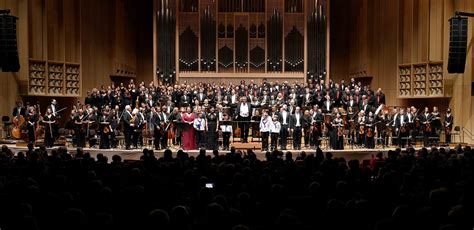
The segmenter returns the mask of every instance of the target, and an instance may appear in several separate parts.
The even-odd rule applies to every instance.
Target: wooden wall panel
[[[443,10],[444,2],[443,0],[430,0],[429,17],[429,38],[430,36],[429,43],[429,61],[439,60],[443,60],[443,37],[444,29],[443,31],[444,21],[444,14]]]
[[[85,92],[101,85],[110,83],[110,75],[113,74],[112,64],[113,60],[113,43],[114,31],[112,27],[115,16],[114,11],[110,10],[114,1],[110,0],[97,1],[93,0],[81,0],[81,6],[82,10],[81,13],[81,27],[82,58],[81,63],[82,63],[83,89],[83,97],[87,96]]]
[[[114,17],[115,19],[113,25],[108,25],[113,27],[115,33],[113,38],[114,42],[113,52],[114,60],[114,70],[121,69],[132,72],[136,72],[136,38],[137,34],[136,7],[137,5],[135,1],[125,0],[114,0],[115,8]]]
[[[139,82],[143,81],[148,82],[153,81],[154,72],[153,63],[153,14],[154,16],[153,7],[153,1],[139,1],[138,12],[142,12],[137,15],[137,21],[139,22],[137,26],[138,36],[136,41],[137,47],[136,55],[137,57],[137,76],[136,80]]]
[[[35,59],[46,59],[46,51],[47,47],[45,44],[45,39],[46,27],[44,27],[45,17],[46,17],[44,13],[45,5],[44,0],[30,0],[28,9],[29,31],[30,31],[28,39],[29,45],[28,44],[29,50],[29,57]]]
[[[80,43],[81,45],[80,38],[81,38],[80,29],[80,0],[63,0],[64,14],[64,21],[65,43],[65,61],[70,62],[79,63],[81,58],[80,53]]]
[[[64,52],[64,34],[63,11],[63,0],[45,0],[46,6],[46,12],[45,10],[46,17],[47,47],[48,51],[47,60],[59,61],[63,61],[65,53]]]
[[[400,54],[402,58],[401,63],[410,63],[412,59],[413,42],[412,38],[413,30],[413,15],[414,9],[412,0],[401,0],[402,7],[400,9],[400,13],[399,17],[402,17],[403,22],[400,26],[401,37],[404,39],[399,44],[402,48],[402,53]]]

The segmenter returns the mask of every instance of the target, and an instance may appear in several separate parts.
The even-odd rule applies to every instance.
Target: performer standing
[[[167,149],[168,147],[168,136],[170,125],[169,113],[167,113],[167,107],[168,106],[164,105],[161,110],[162,125],[163,129],[162,136],[160,140],[162,149]]]
[[[186,150],[191,150],[196,149],[195,129],[193,128],[195,116],[192,112],[191,107],[187,107],[186,112],[187,113],[183,113],[182,118],[182,122],[187,123],[187,125],[183,127],[182,136],[183,149]]]
[[[76,143],[77,147],[85,147],[85,134],[86,130],[84,128],[84,119],[86,119],[86,118],[82,109],[79,109],[77,114],[74,119],[75,128],[74,130],[76,137]]]
[[[290,121],[290,115],[287,111],[287,106],[285,105],[284,104],[280,110],[280,112],[279,117],[281,125],[280,136],[280,149],[282,150],[286,150],[288,134],[290,129],[289,127]]]
[[[304,113],[303,118],[303,122],[304,140],[304,147],[308,149],[311,143],[311,131],[312,117],[309,110],[305,110]]]
[[[454,119],[453,115],[451,114],[451,110],[449,107],[446,111],[446,113],[444,121],[445,132],[446,140],[446,144],[451,144],[451,135]]]
[[[367,145],[366,144],[365,137],[365,128],[366,118],[364,112],[365,111],[359,111],[358,120],[357,118],[358,130],[357,129],[358,136],[357,141],[358,145],[363,146]]]
[[[398,139],[398,143],[400,147],[404,147],[406,144],[406,137],[407,137],[409,133],[408,130],[408,126],[407,124],[408,120],[404,110],[403,107],[400,111],[399,115],[397,117],[396,124],[397,130],[396,128]]]
[[[421,124],[424,126],[422,126],[423,130],[423,138],[424,146],[427,147],[429,146],[429,137],[431,136],[433,127],[432,126],[431,122],[432,120],[432,116],[430,112],[429,114],[429,110],[428,107],[425,107],[424,112],[425,113],[421,114],[419,119]]]
[[[37,123],[39,118],[39,114],[38,114],[33,106],[31,106],[27,109],[29,110],[27,117],[27,124],[28,138],[28,142],[32,145],[35,141],[36,140],[35,136],[36,123]]]
[[[162,131],[161,120],[159,113],[160,112],[160,108],[157,106],[156,108],[154,107],[151,108],[151,114],[150,112],[151,120],[151,127],[153,128],[154,138],[154,144],[155,150],[160,150],[160,140],[162,135]]]
[[[366,125],[367,129],[366,134],[366,147],[370,149],[374,149],[375,147],[375,138],[374,140],[375,132],[375,119],[372,112],[370,110],[367,120]]]
[[[44,142],[45,146],[49,148],[53,147],[54,143],[54,135],[53,126],[56,121],[56,119],[52,112],[51,108],[48,107],[46,113],[41,122],[43,124],[45,132],[45,137]]]
[[[300,107],[296,107],[295,112],[292,116],[291,114],[290,125],[290,129],[293,134],[293,148],[296,150],[301,150],[302,127],[303,125],[303,115],[301,114]]]
[[[223,150],[229,150],[230,148],[230,137],[232,133],[232,126],[230,123],[230,117],[227,113],[223,113],[222,116],[222,121],[219,121],[220,128],[222,132],[223,140]]]
[[[250,114],[252,106],[251,104],[247,102],[247,98],[245,97],[241,97],[241,103],[237,104],[238,116],[239,126],[241,130],[241,136],[240,138],[242,143],[247,143],[248,141],[248,136],[250,125],[250,118],[251,118]]]
[[[123,128],[125,143],[126,150],[129,150],[130,148],[131,143],[132,135],[134,124],[133,120],[135,116],[132,116],[131,111],[131,106],[126,104],[125,109],[122,114]]]
[[[432,119],[432,123],[433,127],[431,136],[434,137],[435,137],[434,142],[434,143],[437,147],[439,144],[441,130],[442,126],[441,121],[441,115],[438,110],[438,107],[434,106],[436,107],[433,107],[433,112],[431,113]]]
[[[272,122],[270,129],[271,135],[271,151],[273,151],[277,149],[279,134],[281,130],[281,123],[279,122],[278,115],[273,115]]]
[[[314,147],[319,148],[320,144],[320,139],[322,136],[322,124],[324,120],[324,117],[322,113],[321,109],[319,109],[317,105],[315,105],[314,114],[313,113],[311,124],[312,122],[312,135],[311,133],[312,142],[311,146]]]
[[[109,115],[109,111],[105,109],[99,119],[100,144],[99,147],[101,149],[109,149],[110,147],[110,140],[111,134],[113,131],[111,125],[111,118]]]
[[[271,125],[271,120],[269,116],[268,115],[268,111],[264,110],[266,111],[263,111],[263,115],[261,118],[259,128],[261,133],[262,141],[262,151],[268,151],[270,127]]]
[[[17,101],[16,103],[16,107],[13,109],[12,116],[15,117],[22,115],[20,116],[26,116],[26,110],[24,106],[23,108],[23,103],[21,101]]]
[[[174,107],[169,117],[169,119],[172,124],[170,131],[174,133],[174,137],[172,140],[172,145],[179,145],[178,141],[177,140],[179,136],[177,132],[178,127],[178,123],[177,122],[180,117],[179,109],[176,107]]]
[[[343,144],[344,142],[344,125],[343,120],[340,113],[337,113],[335,118],[332,124],[334,131],[334,144],[333,149],[338,150],[343,150],[344,148]]]
[[[205,148],[206,146],[205,132],[207,128],[207,124],[206,120],[203,115],[203,113],[198,113],[196,120],[195,118],[194,121],[193,126],[196,132],[196,138],[197,146],[200,150],[200,148]]]
[[[216,150],[218,149],[218,145],[216,140],[218,139],[218,135],[217,130],[218,132],[217,122],[218,118],[214,107],[210,107],[210,111],[207,115],[207,122],[208,128],[206,136],[207,138],[207,149],[210,150]]]

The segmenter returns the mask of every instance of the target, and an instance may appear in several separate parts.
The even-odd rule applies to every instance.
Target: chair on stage
[[[451,132],[452,142],[455,143],[459,143],[463,142],[461,140],[461,127],[459,126],[455,126],[453,132]],[[459,142],[456,142],[456,141],[455,137],[458,136]]]
[[[329,139],[326,135],[322,134],[324,135],[320,137],[319,140],[321,148],[321,149],[328,150],[329,150]]]
[[[3,130],[2,128],[3,132],[1,136],[3,138],[10,138],[10,130],[9,132],[10,125],[14,124],[11,122],[13,121],[11,121],[9,116],[2,116]]]

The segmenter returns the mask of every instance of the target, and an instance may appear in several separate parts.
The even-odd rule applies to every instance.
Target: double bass
[[[23,115],[18,114],[18,115],[13,118],[13,122],[14,126],[12,130],[12,134],[13,138],[17,139],[21,139],[22,137],[22,130],[24,129],[25,121],[26,121]]]

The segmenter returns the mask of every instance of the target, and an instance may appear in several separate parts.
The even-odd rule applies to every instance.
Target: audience
[[[301,152],[298,156],[278,151],[266,152],[266,161],[260,161],[252,151],[243,152],[233,149],[225,156],[216,151],[210,157],[202,149],[196,158],[181,150],[175,153],[168,149],[158,159],[152,150],[145,149],[140,161],[125,161],[118,155],[113,156],[110,164],[104,155],[100,154],[95,159],[79,148],[74,156],[65,148],[54,149],[49,156],[44,148],[30,149],[26,153],[20,152],[15,155],[4,145],[0,154],[0,230],[17,229],[25,230],[42,229],[54,230],[87,229],[217,229],[221,230],[280,229],[472,229],[474,225],[473,186],[473,153],[470,147],[451,149],[437,148],[417,150],[413,149],[389,151],[386,155],[379,153],[369,163],[335,157],[329,152],[324,153],[319,149],[315,152]],[[213,188],[208,188],[207,183],[214,183]]]

